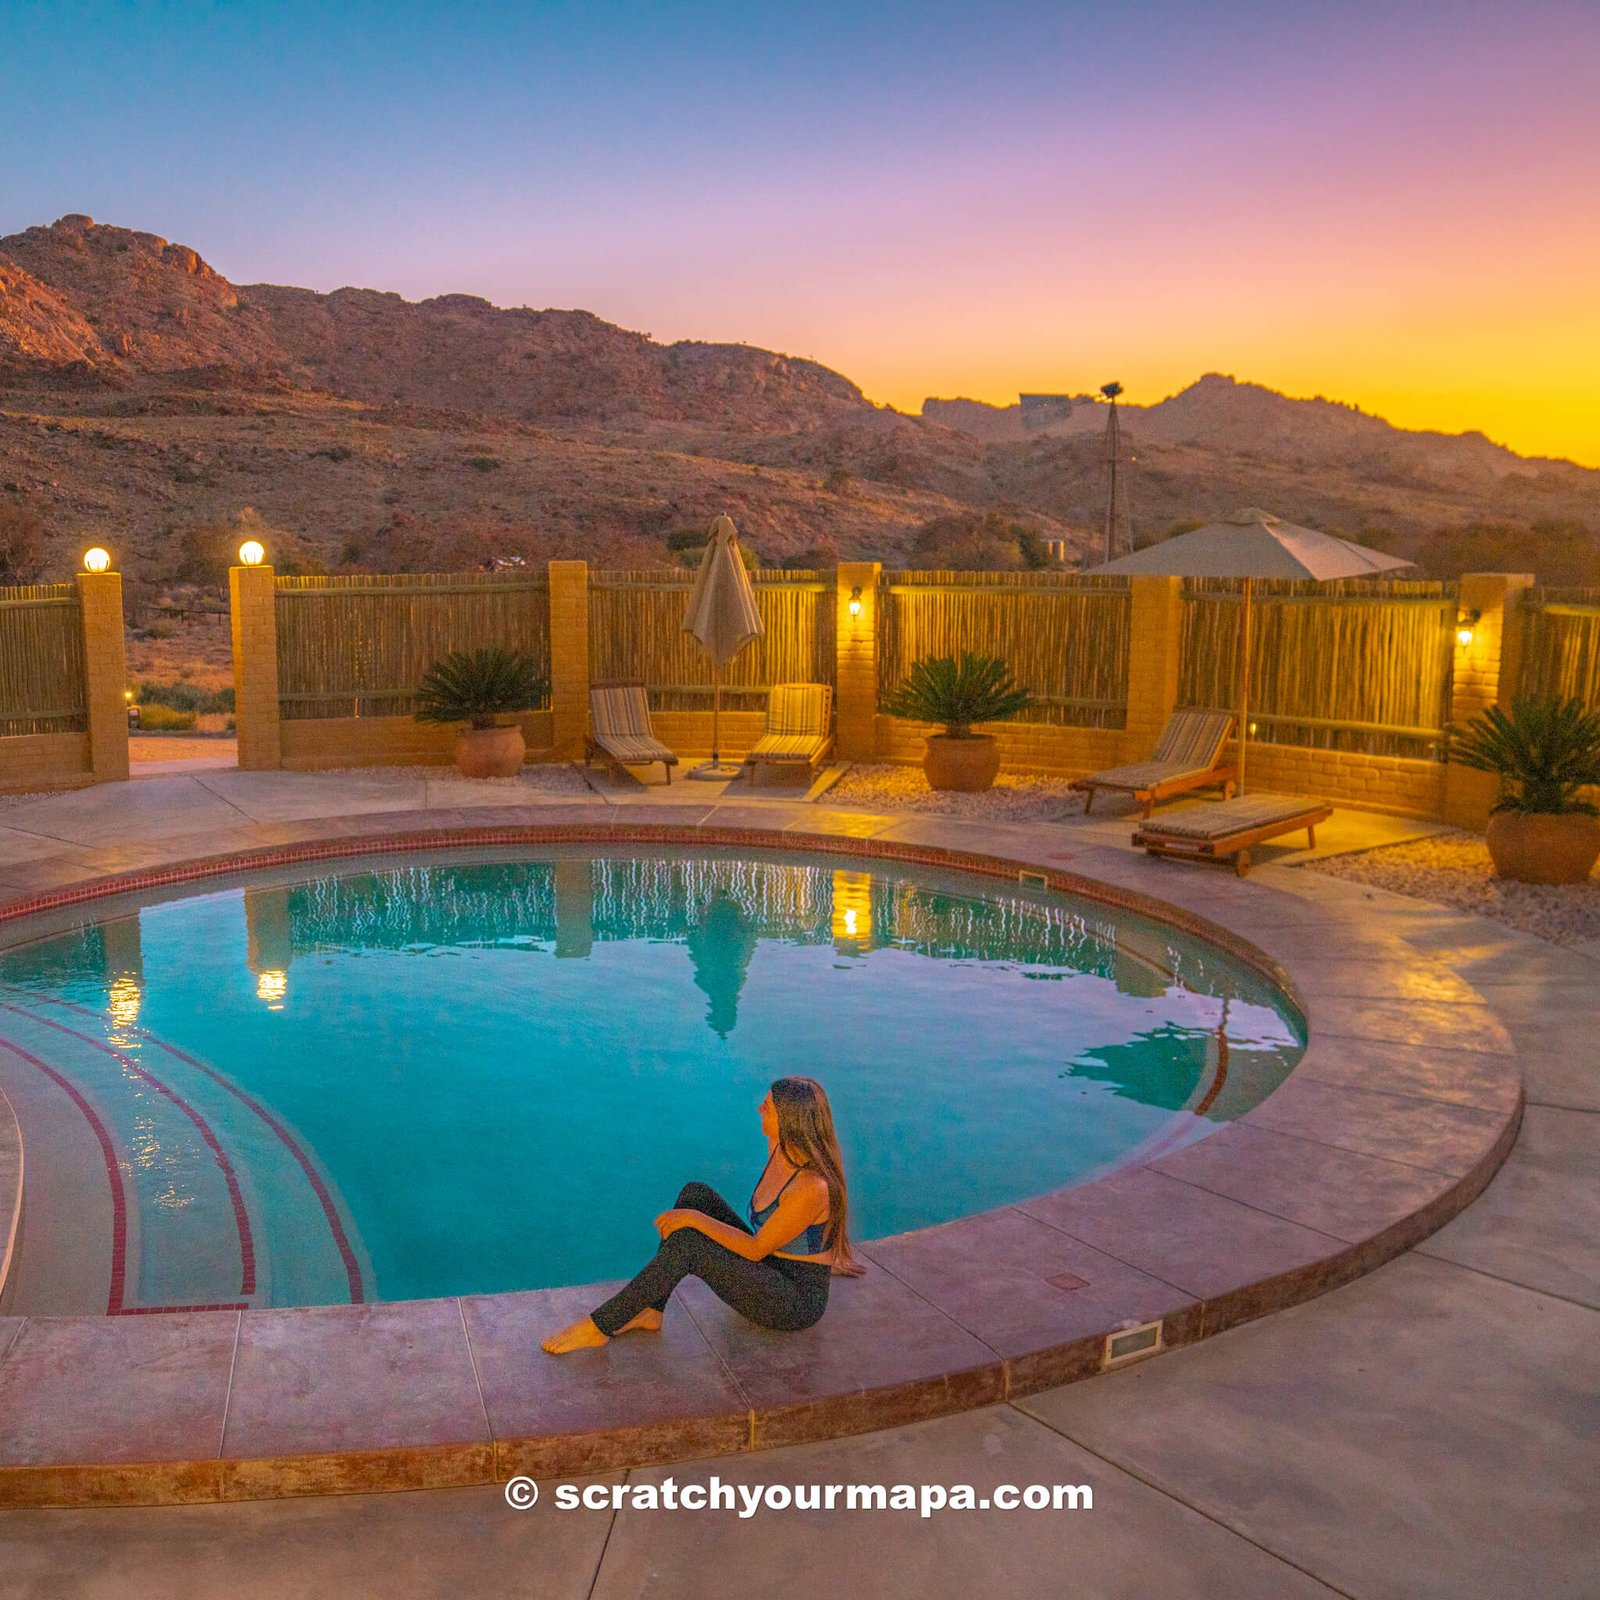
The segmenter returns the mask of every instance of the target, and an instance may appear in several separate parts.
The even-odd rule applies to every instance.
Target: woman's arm
[[[655,1224],[663,1240],[682,1227],[693,1227],[745,1259],[755,1261],[762,1260],[797,1237],[808,1225],[826,1218],[828,1199],[826,1182],[820,1176],[803,1173],[782,1192],[776,1210],[754,1235],[691,1209],[671,1209],[657,1217]]]

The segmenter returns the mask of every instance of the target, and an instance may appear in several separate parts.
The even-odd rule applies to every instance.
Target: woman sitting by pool
[[[699,1277],[726,1303],[758,1326],[793,1332],[816,1325],[826,1309],[831,1272],[859,1276],[847,1235],[847,1191],[829,1103],[821,1085],[811,1078],[788,1076],[774,1082],[759,1108],[770,1156],[750,1200],[748,1224],[713,1188],[695,1181],[682,1187],[675,1207],[654,1219],[663,1244],[642,1271],[585,1319],[544,1340],[543,1347],[551,1355],[598,1346],[623,1331],[660,1330],[668,1298],[685,1276]]]

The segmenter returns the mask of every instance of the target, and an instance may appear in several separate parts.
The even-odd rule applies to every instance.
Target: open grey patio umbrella
[[[1415,565],[1409,561],[1325,533],[1288,523],[1268,512],[1252,507],[1235,511],[1200,528],[1088,570],[1091,575],[1141,575],[1243,579],[1239,672],[1237,793],[1244,794],[1249,698],[1252,584],[1257,579],[1337,580],[1366,577]]]
[[[712,665],[714,693],[711,761],[690,770],[690,778],[716,779],[736,777],[739,768],[720,764],[720,704],[723,669],[747,643],[765,632],[756,604],[753,588],[740,550],[734,523],[725,515],[719,515],[711,525],[708,543],[691,591],[682,628],[697,639]]]

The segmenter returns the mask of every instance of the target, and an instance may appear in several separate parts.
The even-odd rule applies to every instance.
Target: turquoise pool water
[[[626,1275],[655,1247],[651,1219],[690,1177],[708,1180],[742,1208],[766,1156],[755,1109],[772,1077],[800,1072],[821,1078],[836,1106],[859,1239],[932,1224],[1035,1194],[1212,1132],[1275,1088],[1304,1046],[1301,1020],[1264,979],[1219,951],[1158,924],[1053,893],[930,869],[819,858],[549,851],[537,857],[408,858],[379,866],[203,887],[0,953],[0,1079],[23,1121],[31,1177],[23,1235],[6,1310],[87,1311],[379,1300],[560,1285]]]

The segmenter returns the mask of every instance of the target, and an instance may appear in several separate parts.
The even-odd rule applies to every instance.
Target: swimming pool
[[[764,1157],[755,1108],[772,1077],[801,1071],[824,1081],[839,1120],[858,1239],[902,1232],[1020,1199],[1202,1137],[1260,1101],[1289,1071],[1305,1043],[1302,1020],[1268,980],[1219,950],[1148,919],[1063,895],[927,867],[769,853],[555,847],[415,857],[307,876],[302,865],[118,908],[116,916],[0,952],[0,1081],[23,1123],[30,1185],[6,1311],[61,1314],[388,1300],[559,1285],[627,1275],[656,1244],[650,1220],[694,1176],[743,1205]]]

